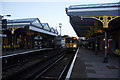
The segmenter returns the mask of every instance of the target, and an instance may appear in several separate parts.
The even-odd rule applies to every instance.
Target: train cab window
[[[76,39],[72,38],[66,38],[66,43],[76,43]]]
[[[76,43],[76,39],[73,38],[72,43]]]
[[[70,43],[70,38],[66,38],[66,43]]]

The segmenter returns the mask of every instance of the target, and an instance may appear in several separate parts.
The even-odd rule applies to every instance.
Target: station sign
[[[100,33],[106,32],[102,30],[98,30],[97,32]]]

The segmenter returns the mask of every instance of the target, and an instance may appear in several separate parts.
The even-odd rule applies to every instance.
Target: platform
[[[73,61],[67,75],[66,80],[74,80],[78,79],[79,80],[81,78],[120,78],[119,71],[120,73],[118,64],[119,60],[119,57],[114,56],[116,55],[110,56],[108,54],[108,63],[104,63],[104,54],[100,52],[98,52],[98,55],[95,55],[95,52],[81,47],[81,49],[80,47],[78,51],[77,51]]]
[[[32,52],[45,50],[50,50],[54,48],[43,48],[41,49],[24,49],[20,50],[22,49],[11,51],[6,51],[8,52],[4,51],[6,52],[2,52],[2,56],[0,56],[0,58],[12,56],[16,55],[29,53]]]

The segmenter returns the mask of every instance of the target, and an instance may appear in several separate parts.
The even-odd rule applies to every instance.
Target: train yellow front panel
[[[71,42],[69,47],[72,48],[73,46],[73,44]]]
[[[65,43],[65,48],[69,48],[69,43]]]

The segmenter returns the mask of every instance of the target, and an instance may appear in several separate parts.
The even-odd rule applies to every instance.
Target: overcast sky
[[[70,23],[69,22],[69,17],[66,15],[65,8],[70,6],[71,5],[91,4],[106,3],[110,3],[117,2],[120,0],[2,0],[2,6],[1,6],[0,7],[0,14],[4,15],[7,14],[11,15],[11,17],[7,19],[9,19],[30,18],[39,18],[42,24],[43,23],[47,23],[52,27],[56,28],[56,26],[59,32],[59,23],[62,23],[62,35],[68,35],[77,37],[76,34],[73,29]],[[1,4],[0,2],[0,6]]]

